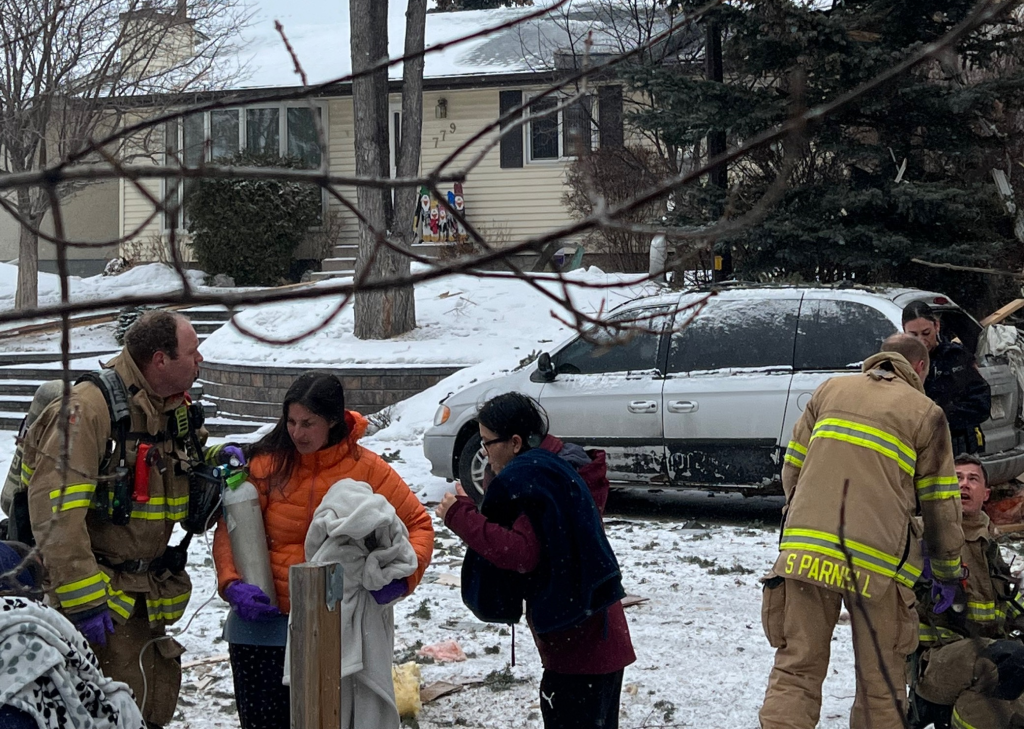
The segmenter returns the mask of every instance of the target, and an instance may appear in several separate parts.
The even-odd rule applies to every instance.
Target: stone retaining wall
[[[282,404],[287,390],[298,376],[311,369],[331,372],[341,377],[344,386],[346,407],[364,414],[370,414],[425,390],[446,377],[458,371],[461,367],[416,366],[372,367],[350,368],[253,366],[228,364],[205,361],[201,365],[199,381],[202,385],[205,399],[216,404],[218,416],[251,418],[274,420],[280,416]]]

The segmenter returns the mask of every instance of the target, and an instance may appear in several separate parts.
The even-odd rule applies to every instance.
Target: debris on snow
[[[467,656],[458,643],[454,640],[441,641],[442,642],[425,646],[417,651],[417,655],[431,658],[438,662],[461,662],[467,660]]]

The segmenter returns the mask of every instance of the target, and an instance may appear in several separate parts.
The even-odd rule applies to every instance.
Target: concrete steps
[[[60,378],[62,373],[59,353],[51,351],[36,352],[17,352],[0,354],[0,430],[17,430],[29,408],[36,389],[44,382]],[[206,418],[206,426],[211,435],[219,437],[251,433],[266,423],[266,419],[249,419],[232,414],[219,416],[214,402],[204,396],[202,384],[197,381],[190,390],[192,397],[203,405]],[[190,319],[201,341],[229,321],[231,312],[221,307],[203,307],[183,311]],[[105,361],[116,355],[115,351],[90,351],[71,353],[69,376],[72,381],[98,368],[101,361]]]
[[[358,244],[347,243],[336,245],[332,250],[332,255],[322,261],[322,271],[312,273],[313,279],[318,280],[327,278],[354,277],[358,255]],[[436,243],[419,243],[413,245],[413,253],[418,256],[434,259],[443,259],[449,256],[454,244]]]

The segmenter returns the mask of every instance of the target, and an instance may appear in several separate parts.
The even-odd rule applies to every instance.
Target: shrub
[[[124,345],[124,337],[127,330],[146,310],[156,307],[128,306],[122,308],[119,312],[117,325],[115,327],[114,336],[117,343],[120,347]]]
[[[209,274],[227,273],[239,285],[276,285],[286,277],[296,248],[311,227],[319,221],[322,207],[320,189],[314,185],[273,179],[202,179],[198,180],[187,204],[188,229],[199,266]],[[297,160],[270,155],[242,152],[219,163],[242,166],[297,168],[301,166]]]
[[[595,196],[603,199],[607,207],[611,208],[633,199],[638,192],[652,186],[668,172],[665,163],[653,150],[638,146],[602,148],[576,159],[569,165],[566,175],[566,191],[562,199],[574,218],[581,219],[594,212]],[[607,254],[611,268],[620,271],[646,271],[648,267],[651,235],[628,230],[598,227],[586,235],[582,242],[591,250]],[[657,222],[664,213],[665,207],[664,201],[656,200],[636,208],[617,219],[626,225]]]

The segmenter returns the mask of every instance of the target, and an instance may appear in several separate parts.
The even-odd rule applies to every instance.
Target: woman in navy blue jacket
[[[522,393],[506,393],[487,401],[477,415],[482,441],[495,477],[488,485],[479,511],[460,486],[457,497],[447,493],[436,512],[450,529],[463,539],[469,549],[462,571],[463,599],[477,617],[490,622],[517,623],[525,600],[527,618],[545,668],[540,687],[542,716],[547,729],[617,729],[623,668],[636,660],[620,600],[624,596],[618,564],[603,531],[600,512],[583,480],[564,459],[540,447],[548,431],[540,406]]]

